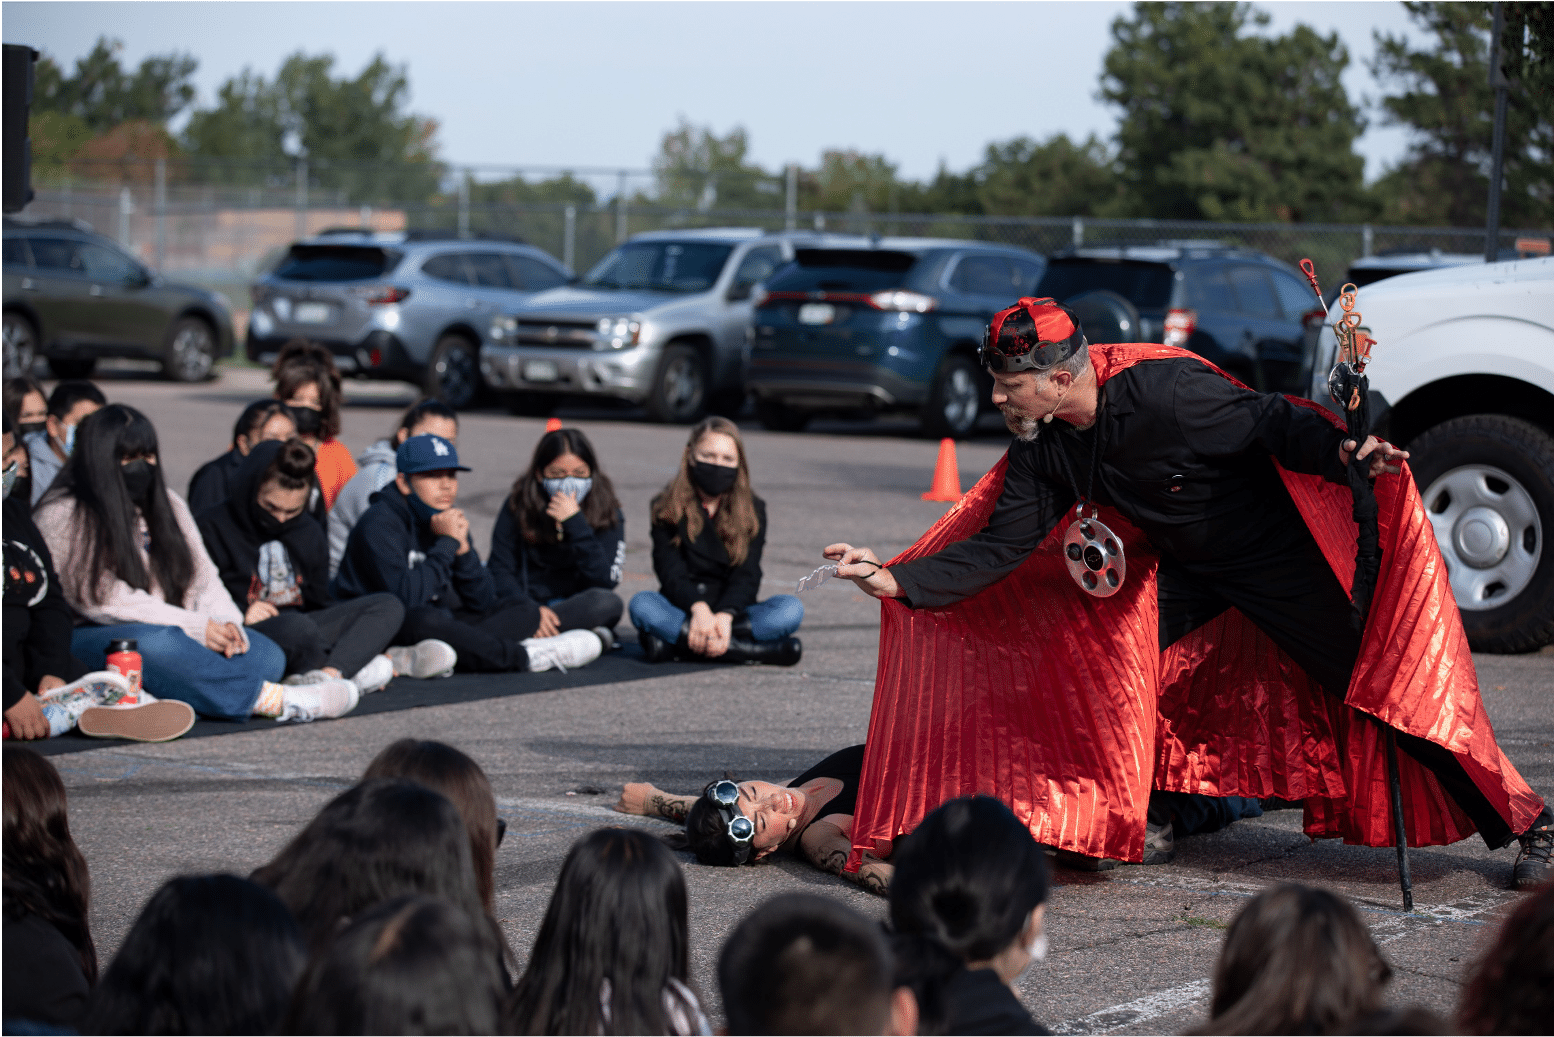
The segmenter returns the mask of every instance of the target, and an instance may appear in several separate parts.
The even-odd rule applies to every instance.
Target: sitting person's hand
[[[709,637],[705,654],[710,658],[716,658],[726,653],[729,649],[731,638],[732,616],[724,612],[717,612],[713,617],[716,625],[714,634]]]
[[[554,611],[547,606],[540,606],[539,611],[540,619],[539,624],[533,636],[538,637],[549,637],[554,636],[560,632],[559,617]]]
[[[692,605],[689,617],[689,628],[687,636],[688,647],[697,654],[708,655],[708,649],[718,629],[717,620],[710,608],[705,602],[697,602]]]
[[[459,545],[457,554],[462,555],[469,550],[468,534],[469,530],[469,521],[460,508],[449,508],[432,517],[428,526],[435,535],[452,537]]]
[[[659,792],[653,784],[638,782],[625,785],[619,798],[613,809],[618,812],[646,816],[648,812],[647,805],[650,797]]]
[[[241,632],[234,623],[219,623],[213,620],[207,620],[205,640],[206,647],[221,653],[228,658],[247,651]]]
[[[550,498],[545,509],[545,514],[558,523],[563,522],[580,512],[580,507],[574,494],[565,492],[558,492]]]
[[[32,740],[49,737],[50,732],[48,721],[43,715],[39,701],[33,693],[27,692],[11,707],[4,711],[4,718],[9,726],[11,738],[21,740]]]
[[[250,605],[244,615],[244,624],[250,626],[268,619],[278,616],[278,608],[269,601],[259,600]]]

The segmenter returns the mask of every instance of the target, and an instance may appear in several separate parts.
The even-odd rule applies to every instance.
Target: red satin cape
[[[1113,509],[1101,508],[1101,520],[1124,538],[1129,570],[1123,588],[1109,599],[1092,598],[1073,584],[1060,555],[1063,521],[1011,575],[952,607],[915,610],[883,600],[877,679],[853,832],[853,866],[862,850],[882,855],[941,801],[972,793],[990,794],[1008,803],[1041,843],[1093,856],[1140,861],[1151,788],[1219,796],[1277,797],[1305,801],[1305,832],[1376,847],[1393,843],[1382,731],[1362,713],[1450,749],[1516,833],[1527,830],[1543,805],[1496,746],[1444,564],[1407,468],[1375,482],[1383,563],[1345,704],[1326,695],[1267,637],[1234,608],[1160,653],[1158,647],[1157,554],[1144,536]],[[1343,587],[1352,583],[1356,538],[1349,488],[1280,468],[1281,477]],[[1400,753],[1406,831],[1411,846],[1446,844],[1469,836],[1475,827],[1422,766]],[[887,565],[922,557],[982,529],[1002,489],[1007,454],[918,541]],[[1099,383],[1138,362],[1198,356],[1154,343],[1090,346]]]

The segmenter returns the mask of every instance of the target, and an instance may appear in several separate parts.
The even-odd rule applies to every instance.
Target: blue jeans
[[[285,655],[281,648],[258,631],[248,628],[249,651],[229,658],[192,639],[179,627],[148,624],[123,624],[107,626],[82,626],[75,629],[72,639],[72,653],[95,670],[104,668],[108,642],[127,637],[137,641],[137,649],[143,660],[143,686],[155,697],[184,701],[201,715],[220,719],[247,720],[258,698],[263,682],[280,680],[285,670]]]
[[[792,635],[802,623],[804,609],[801,601],[793,595],[781,594],[751,605],[745,610],[755,641],[774,641]],[[633,625],[640,631],[647,631],[672,645],[679,639],[680,630],[689,614],[675,606],[660,592],[643,591],[634,595],[629,604],[629,612]]]

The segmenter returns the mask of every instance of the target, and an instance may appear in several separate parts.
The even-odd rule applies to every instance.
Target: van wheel
[[[652,389],[646,402],[647,411],[655,420],[668,423],[690,424],[704,416],[707,393],[707,379],[701,358],[690,345],[672,345],[666,348]]]
[[[197,317],[185,317],[176,322],[170,334],[167,356],[162,365],[163,374],[171,380],[188,383],[203,381],[209,377],[215,364],[216,344],[215,332],[207,322]]]
[[[1503,653],[1528,652],[1554,641],[1554,554],[1543,542],[1554,525],[1554,438],[1527,421],[1499,415],[1475,415],[1449,420],[1426,431],[1409,443],[1413,473],[1448,569],[1449,577],[1471,647],[1477,650]]]
[[[20,312],[6,311],[3,316],[3,377],[29,377],[37,357],[37,332],[31,321]]]
[[[459,334],[446,334],[437,341],[428,364],[425,377],[426,395],[434,397],[456,410],[466,409],[476,401],[481,385],[478,362],[477,346]]]
[[[920,415],[920,425],[925,434],[934,438],[962,438],[974,431],[981,411],[982,396],[976,367],[967,357],[953,353],[943,361]]]
[[[765,428],[770,430],[792,432],[802,431],[809,423],[812,417],[811,413],[788,406],[780,401],[757,397],[755,405],[756,416]]]

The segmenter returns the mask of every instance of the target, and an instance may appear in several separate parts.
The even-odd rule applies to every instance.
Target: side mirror
[[[735,282],[728,290],[725,297],[729,301],[740,301],[750,298],[754,286],[751,284],[744,284]]]
[[[146,287],[152,284],[154,280],[153,275],[143,267],[136,267],[125,279],[126,286],[137,289]]]

